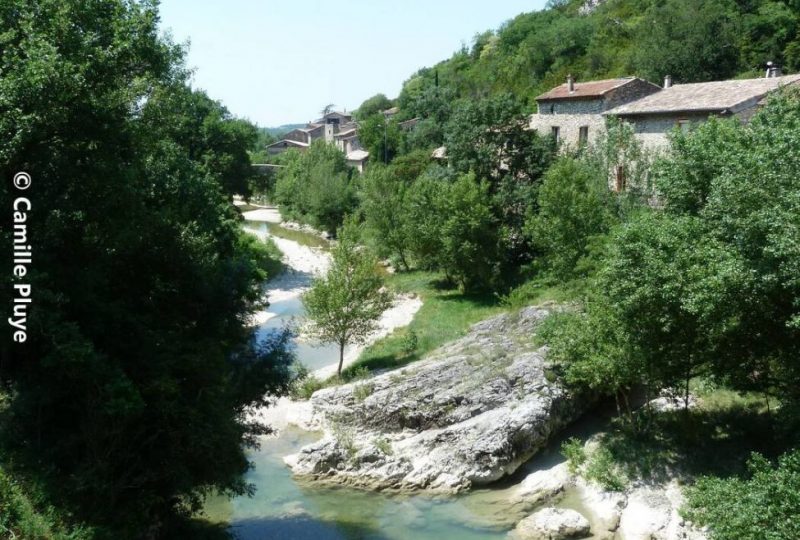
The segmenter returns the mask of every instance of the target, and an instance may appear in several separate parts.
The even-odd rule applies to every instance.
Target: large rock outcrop
[[[295,475],[318,481],[327,481],[375,489],[423,489],[453,492],[492,482],[514,471],[548,441],[551,435],[573,419],[584,409],[585,401],[568,392],[549,370],[545,349],[534,347],[533,338],[537,324],[549,314],[548,308],[531,307],[514,314],[504,314],[474,325],[466,336],[439,349],[427,357],[405,368],[392,371],[364,381],[318,391],[311,399],[315,420],[326,429],[326,437],[285,459]]]

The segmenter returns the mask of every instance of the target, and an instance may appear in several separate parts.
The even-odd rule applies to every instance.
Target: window
[[[552,126],[551,129],[551,133],[555,141],[558,142],[560,141],[560,128],[557,126]]]
[[[588,141],[588,135],[589,127],[587,126],[581,126],[579,129],[579,134],[578,139],[579,145],[585,145]]]
[[[687,119],[680,119],[676,122],[676,126],[680,129],[680,131],[687,134],[691,126],[691,122]]]
[[[619,164],[614,167],[614,191],[619,192],[625,191],[626,187],[626,180],[625,169],[623,165]]]

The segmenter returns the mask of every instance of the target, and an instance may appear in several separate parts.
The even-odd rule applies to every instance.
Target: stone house
[[[578,83],[569,75],[567,82],[537,97],[538,112],[530,116],[529,129],[535,130],[542,135],[551,135],[564,145],[575,146],[593,142],[605,128],[605,120],[604,113],[615,108],[658,92],[661,88],[649,82],[635,77],[601,80]]]
[[[800,75],[781,76],[779,71],[770,68],[765,78],[738,80],[732,80],[685,84],[673,84],[670,77],[665,78],[664,88],[660,91],[637,100],[619,106],[604,112],[605,116],[616,116],[633,127],[636,138],[642,142],[644,147],[650,149],[663,149],[669,145],[668,136],[671,131],[676,128],[687,130],[693,125],[707,121],[711,117],[734,117],[747,122],[763,103],[768,94],[786,86],[795,85],[800,81]]]
[[[349,164],[363,173],[369,154],[362,147],[358,138],[358,124],[354,122],[351,114],[334,111],[324,115],[322,118],[310,123],[304,128],[295,129],[285,134],[282,139],[266,147],[269,154],[274,155],[293,148],[302,151],[306,150],[315,140],[322,138],[327,142],[334,145],[344,153]]]

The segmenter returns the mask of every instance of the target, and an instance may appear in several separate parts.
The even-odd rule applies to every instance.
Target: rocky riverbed
[[[442,347],[417,363],[363,381],[317,391],[295,423],[324,431],[324,437],[283,459],[297,478],[314,484],[350,486],[379,491],[457,493],[490,485],[515,472],[565,427],[593,405],[592,397],[573,394],[558,382],[546,358],[547,350],[536,346],[533,337],[540,322],[551,313],[553,306],[539,306],[500,316],[475,324],[465,337]],[[633,484],[623,492],[608,491],[569,472],[564,462],[533,471],[512,485],[475,499],[474,515],[489,529],[514,527],[509,536],[520,540],[576,538],[639,540],[700,540],[706,535],[683,520],[678,512],[683,500],[677,480],[657,485]]]
[[[373,489],[426,490],[452,493],[493,482],[513,472],[547,442],[551,435],[573,420],[584,410],[590,400],[572,394],[556,381],[545,358],[545,350],[535,346],[532,339],[536,326],[550,313],[548,308],[531,307],[514,314],[504,314],[475,325],[466,336],[439,349],[427,357],[405,368],[385,373],[368,380],[318,391],[311,399],[312,424],[326,429],[326,437],[284,460],[297,476]]]

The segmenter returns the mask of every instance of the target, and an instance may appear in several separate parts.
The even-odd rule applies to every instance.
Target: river
[[[521,516],[515,516],[507,511],[507,502],[512,486],[532,470],[532,466],[525,467],[506,482],[491,489],[478,489],[459,497],[433,497],[423,494],[404,495],[370,492],[344,488],[325,488],[295,481],[281,457],[297,452],[301,447],[318,439],[322,435],[288,427],[275,437],[264,437],[258,450],[250,451],[249,458],[254,465],[245,478],[256,487],[254,497],[240,497],[230,500],[219,497],[208,501],[205,514],[213,521],[229,523],[235,537],[242,540],[354,540],[358,539],[425,540],[445,540],[502,539]],[[267,291],[271,298],[276,298],[262,318],[259,332],[270,332],[289,323],[303,320],[303,306],[296,292],[308,284],[311,272],[306,268],[293,268],[286,277],[276,279],[277,287]],[[335,347],[314,345],[300,341],[295,341],[297,359],[312,370],[334,364],[338,360]],[[275,224],[263,222],[249,222],[246,227],[262,236],[279,230]],[[559,459],[557,451],[551,448],[536,460],[536,468],[547,466]],[[285,237],[300,234],[294,231],[275,239],[284,252],[298,247],[286,243],[296,241]],[[558,506],[571,507],[569,494]],[[308,237],[308,243],[320,242],[317,237]]]

